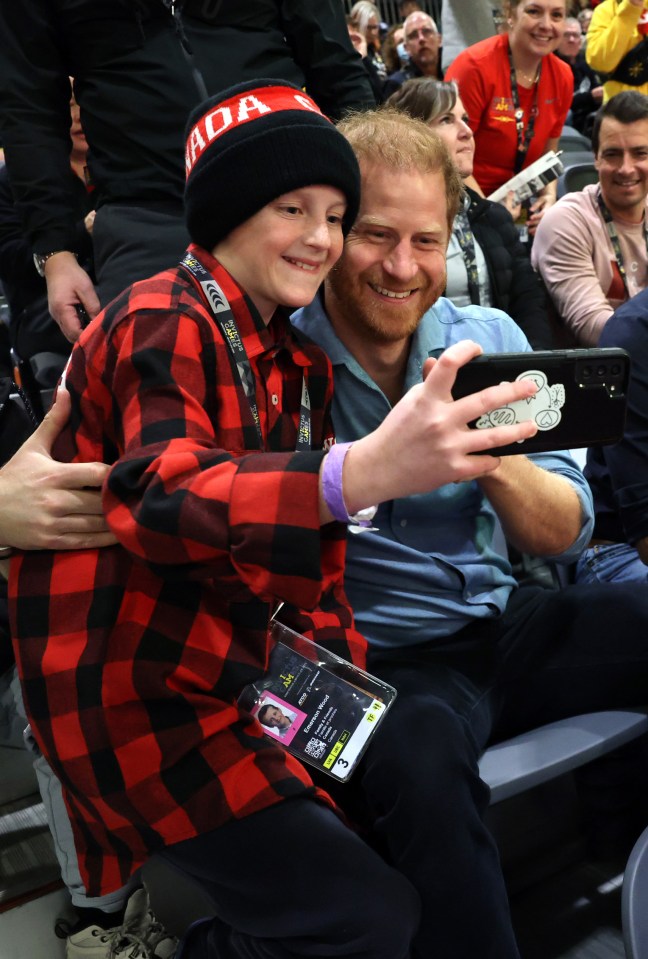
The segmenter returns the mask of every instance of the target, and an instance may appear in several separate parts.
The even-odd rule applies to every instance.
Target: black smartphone
[[[506,455],[586,447],[615,443],[622,437],[625,423],[630,357],[625,350],[618,348],[579,349],[514,353],[483,354],[459,369],[452,392],[455,400],[502,382],[530,378],[538,384],[538,391],[533,397],[488,412],[468,425],[479,429],[511,424],[534,419],[539,429],[534,437],[489,451],[495,455]]]

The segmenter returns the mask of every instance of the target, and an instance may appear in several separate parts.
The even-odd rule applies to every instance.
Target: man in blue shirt
[[[392,713],[366,755],[357,778],[366,802],[369,824],[395,864],[420,891],[423,918],[412,955],[417,959],[515,959],[519,957],[495,843],[483,821],[490,791],[479,777],[478,757],[489,742],[556,719],[592,709],[642,703],[648,683],[648,597],[626,586],[576,586],[557,591],[515,586],[505,540],[522,551],[572,564],[592,534],[592,503],[587,485],[569,453],[507,456],[490,475],[382,504],[374,520],[375,530],[349,536],[345,582],[358,624],[370,643],[369,668],[399,689]],[[296,325],[327,350],[336,375],[333,414],[337,442],[351,442],[373,431],[406,391],[420,381],[445,347],[469,336],[490,352],[530,349],[519,328],[501,311],[471,307],[459,309],[441,295],[445,286],[445,253],[450,230],[446,192],[449,161],[430,129],[411,118],[379,111],[342,122],[341,127],[359,157],[363,179],[360,215],[318,299],[295,315]],[[624,608],[624,631],[618,634],[618,610]],[[389,462],[375,466],[389,473]]]

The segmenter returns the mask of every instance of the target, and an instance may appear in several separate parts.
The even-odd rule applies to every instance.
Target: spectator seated
[[[574,91],[569,117],[570,121],[579,132],[587,136],[590,132],[593,115],[602,102],[603,90],[601,79],[586,62],[585,54],[582,48],[582,36],[580,24],[576,17],[566,18],[563,35],[557,49],[557,55],[569,65],[573,75]]]
[[[576,344],[596,346],[603,329],[616,307],[648,285],[648,257],[644,224],[648,193],[648,96],[628,90],[610,100],[599,112],[594,123],[592,140],[599,183],[585,186],[580,192],[568,192],[546,214],[537,231],[531,254],[532,262],[541,275],[559,317]]]
[[[408,79],[419,77],[434,77],[440,79],[444,76],[440,64],[440,52],[441,38],[436,24],[430,15],[419,10],[410,14],[404,21],[404,38],[405,50],[409,57],[409,61],[407,65],[389,76],[386,81],[384,89],[385,100],[400,87]]]

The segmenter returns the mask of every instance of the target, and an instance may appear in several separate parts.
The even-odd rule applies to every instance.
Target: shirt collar
[[[365,381],[369,381],[369,377],[338,337],[325,311],[323,292],[321,288],[312,303],[292,314],[292,322],[325,351],[334,367],[344,365],[357,377]],[[405,389],[409,389],[414,385],[421,382],[423,364],[428,357],[439,355],[445,347],[446,338],[441,326],[443,311],[436,312],[439,302],[426,313],[412,336],[406,372]]]
[[[267,326],[249,297],[234,278],[210,252],[195,244],[191,244],[189,250],[210,274],[216,274],[231,307],[242,342],[249,359],[256,357],[274,350],[285,349],[290,352],[296,364],[303,367],[310,367],[313,363],[304,352],[295,336],[289,320],[289,311],[283,307],[278,307]]]

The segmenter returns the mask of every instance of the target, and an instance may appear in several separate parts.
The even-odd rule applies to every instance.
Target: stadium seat
[[[648,717],[644,712],[610,710],[581,715],[558,721],[532,730],[488,748],[480,760],[480,774],[491,788],[491,805],[559,776],[607,753],[648,731]]]
[[[648,829],[645,829],[637,841],[630,855],[624,874],[622,893],[622,927],[625,950],[627,959],[648,959]]]
[[[557,190],[558,199],[567,193],[580,191],[585,186],[589,184],[596,184],[598,181],[598,173],[592,160],[586,162],[582,162],[566,165],[564,171],[558,179]]]
[[[591,154],[591,141],[585,136],[572,127],[565,125],[559,138],[558,149],[566,153],[570,153],[576,151],[589,151]]]

